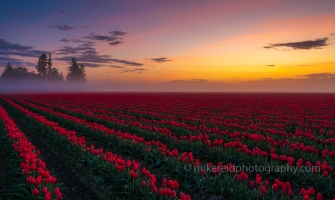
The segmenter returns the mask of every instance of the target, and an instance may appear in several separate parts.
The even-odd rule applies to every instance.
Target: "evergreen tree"
[[[48,56],[47,62],[47,66],[46,70],[47,72],[46,81],[49,82],[53,82],[64,81],[64,77],[63,77],[62,73],[60,73],[59,74],[58,69],[54,68],[52,68],[52,57],[50,53]]]
[[[15,71],[13,67],[11,66],[10,62],[8,62],[4,71],[1,76],[1,78],[14,78],[15,76]]]
[[[47,67],[46,71],[47,75],[46,76],[46,81],[49,82],[52,80],[52,60],[50,52],[48,55],[47,63]]]
[[[47,80],[48,70],[47,68],[48,64],[48,58],[46,54],[42,54],[39,58],[36,68],[39,76],[45,81]],[[51,61],[50,59],[50,63],[51,65]]]
[[[72,60],[72,64],[68,69],[68,73],[66,81],[69,82],[75,82],[82,83],[86,82],[86,78],[85,68],[83,64],[82,64],[79,66],[74,58]]]
[[[59,73],[57,69],[56,68],[52,68],[50,72],[50,80],[51,82],[55,82],[64,81],[64,77],[62,73]]]
[[[32,79],[36,78],[36,74],[34,72],[30,72],[26,69],[28,68],[20,67],[15,67],[11,66],[9,62],[8,62],[4,71],[1,76],[1,79],[11,80],[25,80]]]

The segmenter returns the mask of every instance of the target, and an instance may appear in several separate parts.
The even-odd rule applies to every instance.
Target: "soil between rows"
[[[8,177],[7,176],[5,172],[4,167],[5,163],[3,161],[4,159],[1,153],[0,154],[0,178],[1,176],[0,181],[0,200],[3,199],[5,199],[5,197],[7,189],[7,185],[6,185]]]

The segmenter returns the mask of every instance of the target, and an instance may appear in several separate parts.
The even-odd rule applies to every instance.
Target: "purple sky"
[[[335,36],[335,1],[331,0],[317,1],[313,0],[235,1],[228,0],[206,1],[201,0],[167,1],[84,1],[21,1],[7,1],[1,3],[0,22],[2,29],[0,33],[0,72],[2,72],[6,63],[10,62],[15,66],[23,66],[34,71],[40,53],[52,53],[54,66],[66,75],[72,56],[85,65],[89,87],[102,91],[218,91],[241,92],[335,92]]]

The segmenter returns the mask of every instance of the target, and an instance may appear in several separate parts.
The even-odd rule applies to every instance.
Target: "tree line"
[[[68,68],[68,73],[65,79],[61,72],[58,72],[58,69],[53,67],[51,54],[43,54],[39,57],[36,68],[37,72],[36,74],[34,71],[30,72],[24,67],[14,67],[8,62],[0,78],[2,80],[6,80],[8,81],[13,80],[17,80],[28,81],[35,80],[47,83],[57,83],[66,81],[67,82],[77,82],[82,83],[86,82],[86,77],[85,68],[83,64],[78,65],[75,59],[72,57],[72,64]]]

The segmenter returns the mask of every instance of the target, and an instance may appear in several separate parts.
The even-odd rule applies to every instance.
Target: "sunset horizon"
[[[159,0],[73,0],[41,1],[13,0],[0,3],[0,153],[0,199],[91,200],[319,200],[335,200],[335,0]]]
[[[3,30],[0,34],[0,74],[4,70],[8,61],[15,67],[24,67],[36,73],[37,58],[43,53],[52,55],[53,65],[66,77],[72,57],[85,66],[88,91],[134,91],[155,92],[159,91],[210,92],[335,92],[335,53],[335,23],[334,1],[259,1],[244,1],[169,1],[157,2],[143,1],[139,2],[131,1],[81,1],[81,3],[61,1],[53,3],[41,1],[35,4],[23,1],[16,1],[3,3],[0,19]]]

